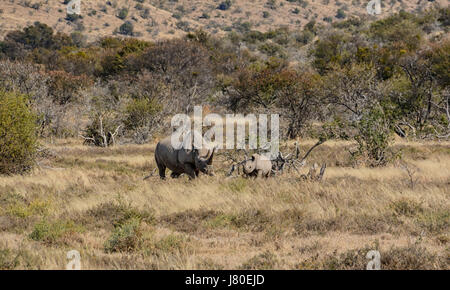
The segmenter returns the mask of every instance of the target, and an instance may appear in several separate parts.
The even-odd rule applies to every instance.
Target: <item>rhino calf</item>
[[[183,174],[187,174],[190,179],[195,179],[199,174],[201,172],[212,176],[212,164],[215,148],[211,150],[209,149],[194,149],[190,150],[182,148],[180,149],[175,149],[171,143],[171,137],[167,137],[158,143],[155,150],[155,159],[159,172],[160,178],[165,180],[166,174],[165,176],[166,167],[172,171],[171,176],[172,178],[176,178]]]
[[[257,177],[265,177],[265,178],[269,177],[272,171],[272,164],[271,160],[268,159],[261,155],[254,153],[250,159],[244,162],[243,167],[243,171],[246,176]]]

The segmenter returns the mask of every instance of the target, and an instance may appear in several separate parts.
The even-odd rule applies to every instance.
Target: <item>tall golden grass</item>
[[[327,162],[328,167],[322,182],[304,181],[297,172],[289,172],[281,176],[265,180],[224,177],[229,163],[220,153],[215,160],[216,176],[190,181],[184,177],[162,181],[156,176],[143,180],[155,166],[153,155],[154,145],[124,145],[106,149],[83,146],[78,140],[57,140],[55,144],[46,144],[56,155],[52,158],[40,161],[41,166],[29,175],[0,177],[0,269],[64,269],[68,261],[65,254],[72,249],[80,251],[82,269],[364,269],[367,262],[365,255],[369,249],[379,249],[383,268],[398,269],[449,269],[450,142],[397,142],[394,148],[402,150],[402,162],[379,168],[352,168],[348,161],[348,151],[354,144],[347,142],[328,142],[312,153],[308,163]],[[302,149],[314,144],[314,140],[306,140],[300,143]],[[308,172],[306,166],[301,173]]]

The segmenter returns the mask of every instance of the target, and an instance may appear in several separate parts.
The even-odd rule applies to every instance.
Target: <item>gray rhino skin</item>
[[[199,174],[201,172],[212,176],[212,164],[215,148],[213,150],[205,149],[204,148],[199,150],[195,149],[190,150],[181,148],[182,149],[175,149],[171,143],[171,137],[169,136],[158,143],[155,150],[155,158],[159,173],[161,179],[165,179],[165,175],[166,167],[172,171],[171,176],[173,178],[177,178],[183,173],[188,175],[190,179],[195,179]]]
[[[260,155],[256,153],[252,155],[251,159],[247,160],[243,165],[243,169],[244,173],[246,176],[257,177],[265,177],[265,178],[269,177],[272,171],[272,164],[271,160],[267,159]]]

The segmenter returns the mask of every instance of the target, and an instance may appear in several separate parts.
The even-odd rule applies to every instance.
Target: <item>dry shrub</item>
[[[83,214],[78,217],[79,222],[86,226],[92,226],[95,228],[107,228],[116,227],[121,225],[125,223],[131,219],[138,219],[147,223],[148,224],[152,224],[155,219],[153,213],[154,212],[141,210],[135,207],[130,204],[126,204],[122,202],[106,202],[108,203],[103,203],[89,210]]]
[[[61,221],[51,222],[45,219],[35,225],[33,230],[29,236],[29,238],[36,241],[40,241],[48,245],[57,245],[59,244],[66,245],[70,244],[72,240],[78,238],[77,234],[85,230],[80,226],[76,224],[72,221]]]
[[[197,232],[201,230],[202,222],[207,221],[216,217],[221,214],[212,210],[200,209],[198,210],[188,210],[184,212],[177,213],[161,217],[160,221],[164,224],[172,225],[178,231],[189,233],[193,233]]]
[[[104,248],[106,253],[121,252],[132,252],[136,250],[141,246],[142,242],[142,235],[141,220],[137,218],[132,218],[121,225],[117,226],[110,237],[105,243]]]
[[[2,246],[0,249],[0,270],[28,269],[40,269],[42,264],[42,259],[38,256],[25,249],[12,250]]]
[[[260,232],[266,229],[267,226],[271,223],[271,219],[269,215],[262,211],[258,209],[249,209],[234,216],[231,220],[232,223],[235,227],[250,231],[256,232]]]
[[[269,251],[264,252],[253,257],[246,262],[241,265],[240,269],[243,270],[268,270],[276,268],[279,262],[277,258],[274,254]]]
[[[191,249],[189,242],[190,241],[183,236],[179,235],[170,234],[155,243],[154,246],[157,251],[156,253],[163,253],[176,254],[180,253],[189,252]]]
[[[443,258],[431,253],[427,249],[416,244],[403,247],[392,247],[386,251],[379,250],[381,258],[381,269],[386,270],[420,270],[443,269],[448,268],[448,266]],[[369,251],[378,249],[377,242],[375,245],[357,249],[349,250],[340,254],[336,251],[323,257],[317,254],[306,260],[300,263],[297,267],[301,269],[316,269],[339,270],[366,270],[367,264],[370,260],[365,257]]]

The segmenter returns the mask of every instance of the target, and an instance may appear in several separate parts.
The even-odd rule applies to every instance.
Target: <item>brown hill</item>
[[[163,39],[181,35],[188,31],[201,28],[213,34],[223,34],[231,30],[253,29],[263,31],[282,26],[286,26],[293,29],[301,27],[313,19],[318,22],[329,21],[338,21],[356,15],[367,15],[366,7],[369,0],[233,0],[229,1],[213,0],[81,0],[81,18],[69,20],[67,16],[65,0],[0,0],[0,40],[10,31],[20,29],[37,21],[44,22],[58,31],[69,33],[79,30],[91,40],[104,36],[120,33],[120,26],[129,21],[134,29],[133,36],[149,40]],[[415,11],[426,9],[434,5],[447,6],[449,1],[445,0],[430,1],[426,0],[382,0],[382,14],[376,17],[382,17],[400,10]]]

